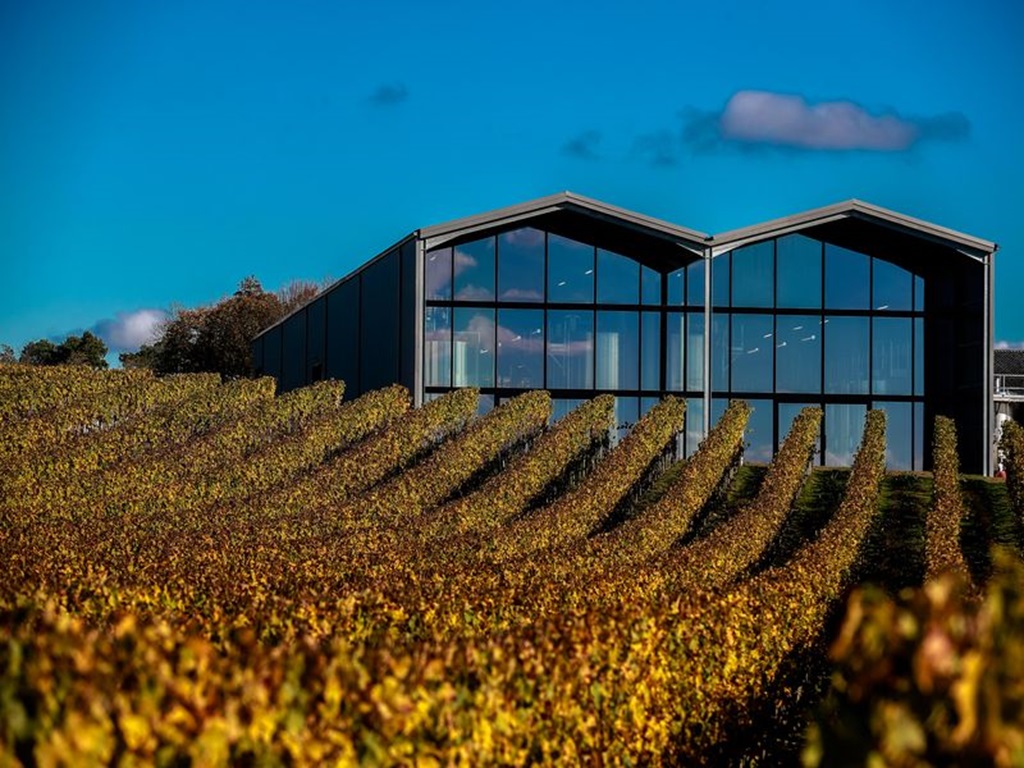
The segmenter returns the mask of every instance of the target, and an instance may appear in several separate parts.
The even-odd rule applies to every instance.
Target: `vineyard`
[[[811,469],[823,413],[810,407],[799,414],[770,466],[748,466],[741,459],[750,406],[733,401],[691,458],[674,460],[685,401],[668,397],[649,410],[620,442],[612,443],[614,399],[600,395],[553,424],[549,394],[529,391],[478,417],[477,391],[458,390],[413,409],[408,391],[397,385],[346,401],[342,382],[324,382],[277,397],[273,379],[220,382],[218,377],[3,365],[0,379],[0,765],[728,765],[1024,765],[1024,429],[1012,424],[1004,431],[1006,483],[959,475],[955,424],[940,417],[935,424],[934,474],[887,474],[885,412],[870,411],[850,470]]]

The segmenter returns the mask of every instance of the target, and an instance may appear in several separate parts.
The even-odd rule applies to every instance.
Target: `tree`
[[[58,348],[53,342],[47,339],[41,339],[36,341],[30,342],[23,347],[19,358],[19,362],[31,365],[54,365],[58,364]]]
[[[11,346],[3,343],[0,347],[0,364],[8,364],[17,362],[17,359]]]
[[[249,276],[242,280],[234,294],[211,306],[195,308],[177,308],[160,330],[158,339],[152,344],[143,346],[138,352],[121,354],[120,359],[124,367],[149,367],[159,374],[190,372],[215,372],[227,377],[240,377],[252,374],[251,341],[259,332],[317,294],[316,284],[297,282],[291,283],[277,293],[266,292],[255,277]]]
[[[47,339],[42,339],[28,343],[22,349],[19,359],[21,363],[33,365],[87,365],[95,368],[104,369],[108,367],[105,357],[108,351],[106,344],[101,339],[90,332],[86,331],[80,336],[70,335],[58,345]]]

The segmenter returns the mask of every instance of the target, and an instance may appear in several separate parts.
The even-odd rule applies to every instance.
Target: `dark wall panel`
[[[280,385],[282,369],[281,358],[282,326],[277,326],[266,333],[263,338],[264,342],[263,369],[264,374],[275,377]]]
[[[293,315],[284,322],[283,327],[284,338],[282,368],[282,375],[279,381],[279,390],[283,392],[304,386],[306,382],[306,311],[302,310]]]
[[[306,310],[307,318],[306,377],[308,382],[318,381],[324,378],[325,346],[326,299],[321,297],[309,305]]]
[[[400,380],[400,344],[400,254],[395,249],[361,272],[362,311],[360,326],[360,390],[365,392],[387,386]]]
[[[346,400],[358,396],[361,392],[359,381],[359,325],[360,303],[359,276],[356,276],[334,288],[325,298],[326,302],[325,377],[346,381]]]
[[[251,346],[252,364],[252,368],[254,375],[259,376],[263,375],[263,358],[264,338],[260,336],[252,342]]]
[[[400,382],[413,392],[415,384],[416,348],[415,341],[416,292],[416,240],[410,240],[401,247],[401,255],[400,344]]]

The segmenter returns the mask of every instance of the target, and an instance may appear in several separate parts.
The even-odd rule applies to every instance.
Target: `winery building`
[[[409,388],[418,404],[457,387],[479,387],[483,409],[531,388],[551,391],[557,417],[598,392],[616,396],[616,419],[625,429],[665,393],[688,400],[684,453],[691,453],[731,398],[747,399],[754,408],[748,432],[747,460],[768,461],[798,410],[810,403],[824,408],[819,461],[830,466],[848,465],[858,444],[867,408],[883,408],[888,416],[888,466],[893,469],[930,468],[930,426],[937,413],[957,419],[963,471],[990,472],[993,453],[993,281],[994,243],[855,200],[713,236],[567,192],[414,231],[253,340],[256,372],[277,377],[282,392],[328,377],[346,380],[348,398],[398,381]]]

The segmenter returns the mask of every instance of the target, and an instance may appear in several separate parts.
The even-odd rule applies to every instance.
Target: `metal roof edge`
[[[709,238],[714,245],[722,245],[769,236],[784,231],[795,231],[838,217],[858,216],[867,219],[875,219],[891,225],[916,232],[984,254],[994,253],[998,248],[997,243],[950,229],[854,198],[845,201],[713,235]]]
[[[673,224],[569,191],[558,193],[494,210],[425,227],[420,230],[420,237],[425,239],[472,230],[491,225],[497,226],[506,221],[514,221],[530,215],[537,215],[561,208],[572,206],[611,218],[618,219],[631,225],[692,243],[704,244],[708,237],[706,233]]]

